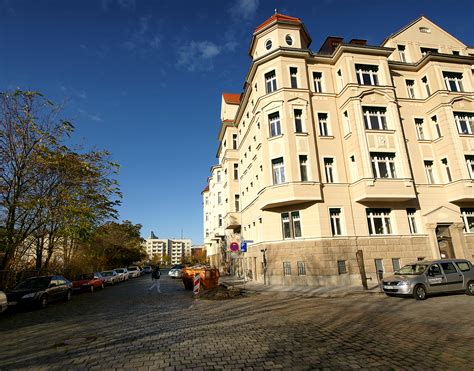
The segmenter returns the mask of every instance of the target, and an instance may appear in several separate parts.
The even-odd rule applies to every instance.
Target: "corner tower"
[[[254,60],[281,48],[308,49],[311,43],[311,39],[304,25],[300,19],[286,15],[276,13],[269,18],[257,27],[254,31],[249,50],[250,57]]]

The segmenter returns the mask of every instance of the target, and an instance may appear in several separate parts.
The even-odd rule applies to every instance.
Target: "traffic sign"
[[[242,241],[241,247],[241,251],[243,252],[247,252],[247,243],[245,240],[243,243]]]
[[[193,291],[194,295],[198,295],[200,290],[200,276],[201,275],[197,274],[194,276],[194,280]]]
[[[234,252],[238,251],[239,249],[239,244],[235,242],[232,242],[230,245],[230,250]]]

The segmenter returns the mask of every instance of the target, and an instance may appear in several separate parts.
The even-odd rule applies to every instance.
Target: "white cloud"
[[[187,44],[180,47],[177,51],[177,65],[183,67],[190,71],[194,71],[198,70],[203,71],[213,70],[213,59],[221,53],[221,49],[217,45],[210,41],[204,40],[206,41],[192,41]]]
[[[146,15],[148,16],[143,16],[136,20],[134,27],[130,30],[128,30],[126,39],[122,43],[122,47],[129,51],[135,52],[141,55],[145,54],[151,50],[155,50],[161,48],[161,39],[158,33],[156,23],[151,23],[151,15]]]
[[[241,17],[247,20],[251,18],[255,15],[259,5],[259,0],[237,0],[231,8],[230,11],[232,15],[239,17]]]
[[[78,110],[80,114],[80,115],[92,121],[97,122],[103,122],[103,119],[97,114],[91,114],[85,110],[84,109],[80,109]]]

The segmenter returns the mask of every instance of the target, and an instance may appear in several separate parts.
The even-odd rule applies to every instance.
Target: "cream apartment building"
[[[171,259],[171,264],[177,264],[181,263],[183,257],[191,257],[191,251],[192,241],[189,239],[168,239],[158,238],[152,231],[150,237],[144,241],[146,253],[151,260],[155,257],[159,257],[160,261],[165,256],[169,256]]]
[[[248,53],[252,61],[241,94],[223,94],[217,165],[212,168],[207,187],[203,192],[205,244],[212,263],[217,266],[221,258],[219,246],[227,247],[230,242],[250,241],[247,252],[237,258],[242,269],[252,279],[280,284],[321,285],[360,284],[366,277],[376,283],[377,271],[388,273],[411,261],[443,257],[474,258],[474,81],[473,77],[474,49],[467,46],[426,18],[421,17],[387,38],[380,46],[367,45],[365,40],[354,39],[347,42],[338,37],[328,37],[317,52],[309,49],[311,37],[300,19],[276,13],[254,30]]]

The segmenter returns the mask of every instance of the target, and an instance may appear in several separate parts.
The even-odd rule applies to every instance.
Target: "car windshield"
[[[104,276],[113,276],[113,272],[111,271],[106,271],[101,273],[103,277]]]
[[[77,276],[76,279],[77,280],[89,280],[94,278],[94,274],[93,273],[89,273],[87,274],[82,274]]]
[[[48,287],[51,280],[51,278],[49,277],[38,277],[40,278],[36,278],[28,279],[18,285],[17,285],[15,289],[43,289]]]
[[[118,273],[122,273],[125,271],[122,269],[116,269],[115,271]]]
[[[427,266],[426,264],[411,264],[403,266],[400,270],[394,273],[397,275],[421,275],[426,270]]]

